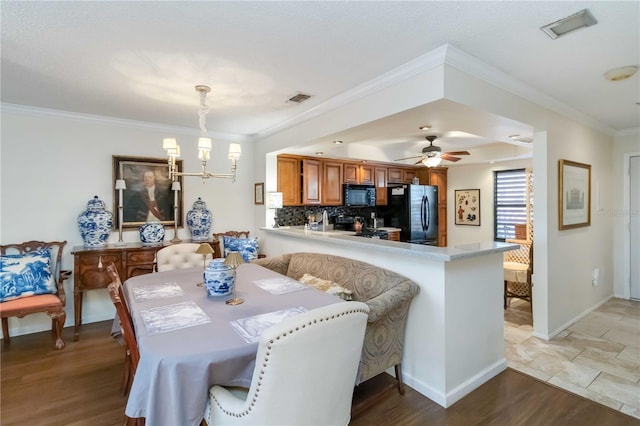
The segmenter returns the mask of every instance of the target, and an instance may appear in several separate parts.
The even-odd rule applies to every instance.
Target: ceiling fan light
[[[435,167],[439,165],[441,161],[441,158],[437,156],[432,156],[434,157],[427,157],[422,160],[423,165],[427,167]]]

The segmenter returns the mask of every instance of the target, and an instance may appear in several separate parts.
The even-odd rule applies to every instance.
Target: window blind
[[[525,169],[516,169],[516,170],[494,171],[494,216],[495,220],[494,233],[494,240],[499,241],[503,241],[515,238],[515,224],[526,224],[527,220],[527,179]]]

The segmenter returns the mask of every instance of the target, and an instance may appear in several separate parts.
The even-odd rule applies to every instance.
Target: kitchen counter
[[[520,247],[516,244],[488,241],[449,247],[428,246],[354,236],[350,231],[306,231],[301,227],[283,227],[278,229],[261,228],[261,250],[268,256],[297,252],[310,252],[325,253],[363,261],[403,275],[420,285],[420,292],[412,301],[407,319],[402,366],[404,383],[444,407],[448,407],[505,369],[503,311],[503,252]]]
[[[441,247],[424,245],[359,237],[352,231],[331,230],[326,232],[306,230],[302,227],[282,227],[278,228],[260,228],[268,234],[279,234],[297,238],[317,239],[330,238],[333,243],[358,249],[367,250],[375,249],[384,252],[392,252],[403,255],[431,260],[448,262],[476,256],[482,256],[492,253],[499,253],[520,248],[517,244],[494,242],[484,242],[447,247]],[[400,228],[377,228],[383,230],[396,229]]]

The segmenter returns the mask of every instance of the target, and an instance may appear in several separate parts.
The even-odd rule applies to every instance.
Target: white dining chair
[[[208,425],[345,425],[349,423],[352,399],[368,315],[369,307],[362,302],[341,302],[299,314],[265,330],[260,340],[250,389],[228,389],[217,385],[210,388],[204,419]]]
[[[175,244],[162,248],[156,253],[155,268],[156,272],[196,267],[203,267],[203,256],[195,252],[201,244],[195,243],[182,243],[180,244]]]

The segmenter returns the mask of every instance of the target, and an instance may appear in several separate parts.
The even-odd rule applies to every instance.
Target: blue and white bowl
[[[152,245],[161,244],[164,239],[165,233],[164,226],[159,222],[147,222],[141,226],[139,230],[140,234],[140,239],[143,245]]]
[[[235,275],[232,267],[223,263],[225,259],[213,259],[205,270],[204,273],[204,283],[209,296],[225,296],[231,294],[235,280]]]
[[[87,203],[87,209],[80,214],[77,219],[78,225],[85,247],[103,247],[107,245],[107,241],[113,225],[113,220],[112,213],[105,210],[105,203],[96,196]]]

